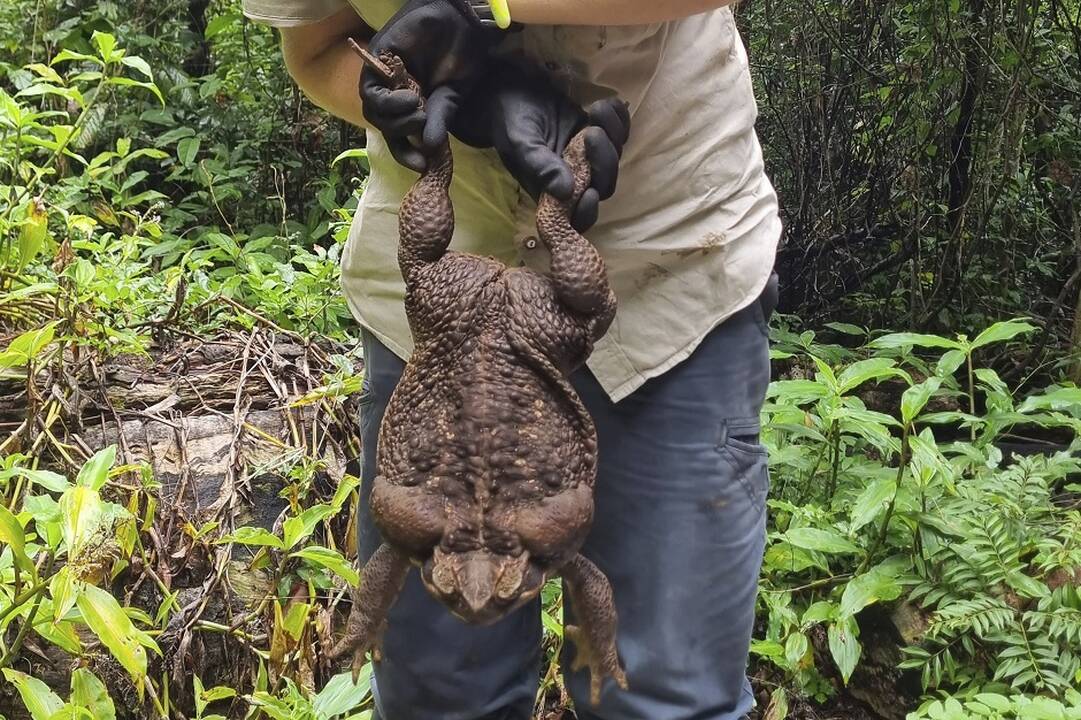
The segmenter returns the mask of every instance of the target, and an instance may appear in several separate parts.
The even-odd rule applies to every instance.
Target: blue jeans
[[[566,681],[580,720],[739,720],[752,709],[753,700],[746,674],[758,578],[764,546],[768,477],[766,453],[759,441],[759,414],[770,377],[766,324],[775,302],[775,281],[761,298],[714,330],[688,359],[615,405],[587,370],[580,371],[571,379],[598,426],[599,452],[595,523],[583,551],[611,580],[618,611],[618,645],[631,689],[625,693],[607,681],[600,705],[590,707],[588,675],[569,672],[571,655],[564,658]],[[457,620],[426,592],[413,571],[391,612],[383,648],[384,659],[375,669],[376,717],[385,720],[529,720],[533,709],[541,663],[539,606],[533,602],[491,627],[471,627]],[[362,557],[369,558],[381,542],[368,510],[367,497],[374,479],[377,435],[385,407],[404,367],[402,361],[365,332],[366,388],[361,416],[364,447],[360,542]]]

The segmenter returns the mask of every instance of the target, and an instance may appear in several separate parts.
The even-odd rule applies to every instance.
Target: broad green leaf
[[[282,627],[294,641],[299,641],[303,632],[308,617],[311,611],[311,606],[305,603],[293,602],[290,606],[282,622]]]
[[[219,686],[206,690],[201,690],[200,693],[203,703],[203,708],[210,704],[235,697],[237,693],[235,689],[223,686]]]
[[[51,720],[56,713],[63,708],[64,703],[45,683],[38,679],[6,667],[3,671],[5,679],[15,686],[32,720]]]
[[[924,408],[934,394],[941,386],[942,380],[938,377],[931,377],[923,382],[909,388],[902,394],[901,405],[902,419],[907,424],[912,422]]]
[[[75,656],[80,655],[83,651],[83,646],[72,621],[53,622],[52,602],[46,598],[42,603],[41,610],[33,629],[41,638]]]
[[[1065,410],[1074,406],[1081,406],[1081,388],[1075,387],[1060,387],[1043,394],[1028,397],[1017,410],[1022,413],[1027,413],[1039,410]]]
[[[783,666],[786,661],[784,653],[784,647],[781,643],[774,641],[752,640],[750,647],[751,654],[768,659],[779,665]]]
[[[271,547],[279,549],[285,549],[282,540],[272,533],[265,529],[253,527],[241,527],[231,534],[223,537],[218,540],[218,544],[235,543],[248,546],[256,546]]]
[[[98,491],[106,484],[110,470],[115,463],[116,455],[116,445],[102,449],[90,458],[79,471],[76,480],[76,485]]]
[[[801,622],[804,627],[834,619],[837,617],[837,606],[833,603],[826,601],[818,601],[807,608],[803,615]]]
[[[360,159],[367,162],[368,158],[368,153],[366,149],[360,148],[355,148],[344,151],[334,158],[332,162],[332,168],[340,162],[347,159]]]
[[[1006,577],[1006,581],[1009,586],[1025,597],[1036,599],[1045,597],[1051,593],[1048,587],[1043,583],[1021,572],[1015,571],[1009,573]]]
[[[766,569],[792,573],[799,572],[812,567],[817,567],[824,571],[829,569],[814,553],[787,542],[774,542],[767,550],[764,557],[764,564]]]
[[[43,206],[37,201],[30,201],[28,215],[20,224],[18,243],[18,259],[14,266],[16,270],[20,271],[28,264],[37,257],[43,248],[48,228],[48,216]]]
[[[1001,695],[990,693],[980,693],[975,695],[975,699],[993,709],[999,712],[1006,712],[1013,706],[1009,699]]]
[[[13,473],[24,477],[32,483],[52,492],[63,492],[71,487],[71,483],[63,476],[53,472],[44,470],[32,470],[20,468],[14,468]]]
[[[881,601],[892,601],[900,596],[902,589],[896,578],[880,570],[873,570],[853,578],[847,583],[843,592],[840,607],[840,615],[842,619],[853,616],[865,607]]]
[[[47,542],[49,549],[57,549],[63,539],[62,528],[62,515],[59,504],[55,499],[48,495],[30,495],[25,497],[23,505],[23,512],[28,513],[34,519],[36,532]]]
[[[27,556],[25,545],[26,538],[25,530],[16,517],[4,505],[0,503],[0,542],[8,545],[11,549],[15,564],[24,572],[36,574],[36,569],[32,560]]]
[[[107,83],[113,85],[129,87],[139,87],[148,90],[156,96],[162,106],[165,107],[165,102],[161,91],[155,83],[139,81],[130,78],[122,77],[112,77],[108,78]]]
[[[853,503],[850,514],[850,531],[854,533],[876,519],[885,509],[889,501],[893,497],[897,487],[895,478],[881,478],[868,484]]]
[[[123,51],[118,50],[115,36],[109,33],[98,31],[94,31],[91,39],[98,52],[101,59],[107,63],[116,62],[123,56]]]
[[[352,475],[346,474],[340,482],[330,503],[330,504],[336,511],[340,511],[349,496],[360,484],[360,479]]]
[[[836,623],[831,624],[828,629],[828,643],[832,657],[842,675],[843,681],[847,684],[859,661],[862,649],[858,639],[859,630],[854,618],[849,617]]]
[[[991,344],[1008,341],[1022,334],[1033,332],[1039,328],[1026,322],[1020,321],[1006,321],[996,323],[979,334],[971,344],[972,350]]]
[[[968,356],[964,350],[950,350],[943,354],[936,365],[935,374],[939,377],[944,378],[951,377],[965,362]]]
[[[79,707],[86,708],[95,720],[115,720],[116,714],[114,705],[104,684],[90,670],[80,667],[73,672],[71,679],[71,703]]]
[[[302,558],[336,573],[352,586],[358,585],[360,579],[358,573],[346,559],[338,551],[319,546],[311,546],[292,553],[292,557]]]
[[[313,709],[317,718],[321,720],[329,720],[352,710],[367,700],[370,694],[372,666],[366,663],[361,672],[356,683],[354,684],[351,671],[334,676],[316,696],[313,702]]]
[[[830,390],[825,384],[811,380],[783,380],[774,382],[769,386],[768,395],[780,402],[795,405],[803,405],[815,402],[830,395]]]
[[[785,643],[785,656],[787,660],[792,667],[799,667],[810,648],[810,644],[806,635],[799,631],[790,633]]]
[[[59,621],[64,618],[71,609],[75,606],[78,595],[82,588],[82,582],[73,576],[71,566],[65,566],[50,579],[50,594],[53,605],[53,621]]]
[[[895,367],[897,361],[887,358],[871,358],[866,360],[855,362],[844,369],[838,378],[841,394],[848,393],[870,380],[880,380],[887,377],[896,376],[907,378],[907,374]]]
[[[860,552],[860,548],[836,531],[809,527],[788,529],[784,536],[788,542],[797,547],[820,552],[839,554],[849,553],[856,554]]]
[[[239,13],[231,12],[219,15],[210,20],[204,31],[204,37],[208,39],[212,38],[227,28],[231,25],[236,25],[241,17]]]
[[[145,677],[147,666],[147,658],[144,645],[153,645],[142,632],[137,629],[114,597],[104,590],[88,584],[78,596],[77,604],[83,619],[98,638],[109,650],[113,656],[128,672],[138,686]]]
[[[974,371],[975,378],[990,392],[999,394],[1012,399],[1012,391],[994,370],[986,368],[979,368]]]
[[[182,165],[186,167],[191,165],[197,156],[201,145],[201,139],[198,137],[187,137],[180,140],[177,145],[177,156]]]
[[[826,361],[811,354],[810,358],[819,370],[816,376],[817,380],[827,386],[831,392],[839,393],[839,383],[836,375],[832,367]]]
[[[890,334],[876,338],[868,346],[872,348],[883,349],[896,349],[911,346],[952,349],[964,351],[966,346],[957,341],[936,335],[930,334],[912,333],[905,332]]]
[[[77,52],[67,49],[63,49],[52,59],[50,64],[54,65],[66,61],[89,62],[95,63],[100,65],[100,59],[94,56]]]
[[[77,486],[66,491],[59,501],[62,517],[62,526],[64,538],[68,549],[69,557],[77,556],[83,545],[103,527],[107,516],[104,505],[98,492],[87,487]]]
[[[293,708],[277,698],[264,691],[256,691],[251,697],[251,704],[260,708],[262,712],[266,714],[275,720],[296,720],[296,714]]]
[[[124,56],[121,61],[124,65],[132,68],[138,71],[149,81],[153,81],[153,74],[150,65],[142,58],[138,56]]]
[[[307,509],[297,516],[291,517],[283,523],[284,547],[289,550],[311,535],[318,523],[327,518],[336,514],[337,510],[330,505],[320,504]]]
[[[58,84],[63,84],[64,80],[52,67],[39,63],[32,63],[25,66],[29,70],[49,81]]]
[[[53,342],[57,321],[53,321],[41,328],[24,333],[13,340],[7,349],[0,353],[0,368],[9,368],[24,367],[37,357],[45,348]]]
[[[830,322],[825,324],[826,327],[847,335],[856,336],[863,336],[867,334],[866,330],[858,326],[852,324],[840,322]]]

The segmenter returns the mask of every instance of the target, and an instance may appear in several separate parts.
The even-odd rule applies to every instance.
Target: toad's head
[[[514,555],[501,553],[485,548],[456,552],[437,547],[432,556],[422,567],[421,576],[429,592],[444,603],[458,617],[469,624],[484,625],[494,623],[510,612],[538,595],[546,579],[544,573],[531,561],[528,551],[520,550]]]

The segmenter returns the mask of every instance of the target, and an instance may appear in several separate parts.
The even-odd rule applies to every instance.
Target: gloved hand
[[[389,52],[403,59],[409,72],[428,96],[424,103],[415,91],[390,89],[384,77],[367,65],[361,73],[360,91],[365,119],[374,127],[382,132],[394,157],[402,164],[420,173],[426,167],[425,154],[409,143],[409,136],[420,138],[425,149],[435,149],[446,140],[446,131],[464,97],[482,77],[489,50],[501,40],[503,33],[491,24],[482,21],[468,0],[409,0],[369,42],[369,51],[377,57],[384,52]]]
[[[569,142],[578,131],[587,126],[586,147],[592,173],[590,186],[579,200],[572,214],[572,225],[581,233],[597,222],[600,201],[611,197],[616,189],[619,161],[630,131],[630,116],[627,104],[617,98],[598,101],[584,111],[538,72],[509,63],[489,75],[468,99],[452,128],[454,135],[464,142],[477,147],[494,147],[511,174],[535,200],[545,191],[562,200],[570,199],[573,189],[573,176],[562,155]]]

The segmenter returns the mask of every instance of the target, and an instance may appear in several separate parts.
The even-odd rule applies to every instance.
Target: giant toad
[[[598,444],[594,424],[566,377],[586,360],[614,317],[616,302],[598,252],[570,225],[570,204],[546,195],[539,200],[536,223],[539,238],[550,253],[550,273],[508,267],[492,259],[447,250],[455,227],[449,192],[453,169],[449,144],[429,158],[428,168],[404,199],[400,212],[399,264],[406,284],[406,310],[416,348],[388,405],[379,435],[378,472],[371,494],[371,510],[385,542],[366,565],[346,633],[331,654],[354,653],[354,669],[360,668],[369,650],[377,652],[386,616],[412,565],[418,567],[426,589],[460,619],[473,624],[491,624],[537,596],[549,578],[562,576],[581,626],[565,629],[578,648],[575,666],[591,671],[591,699],[596,704],[605,676],[627,687],[616,651],[616,617],[610,584],[602,572],[579,552],[592,522]],[[574,203],[590,182],[583,133],[578,133],[564,153],[575,177]],[[397,57],[364,55],[395,88],[417,88]]]

